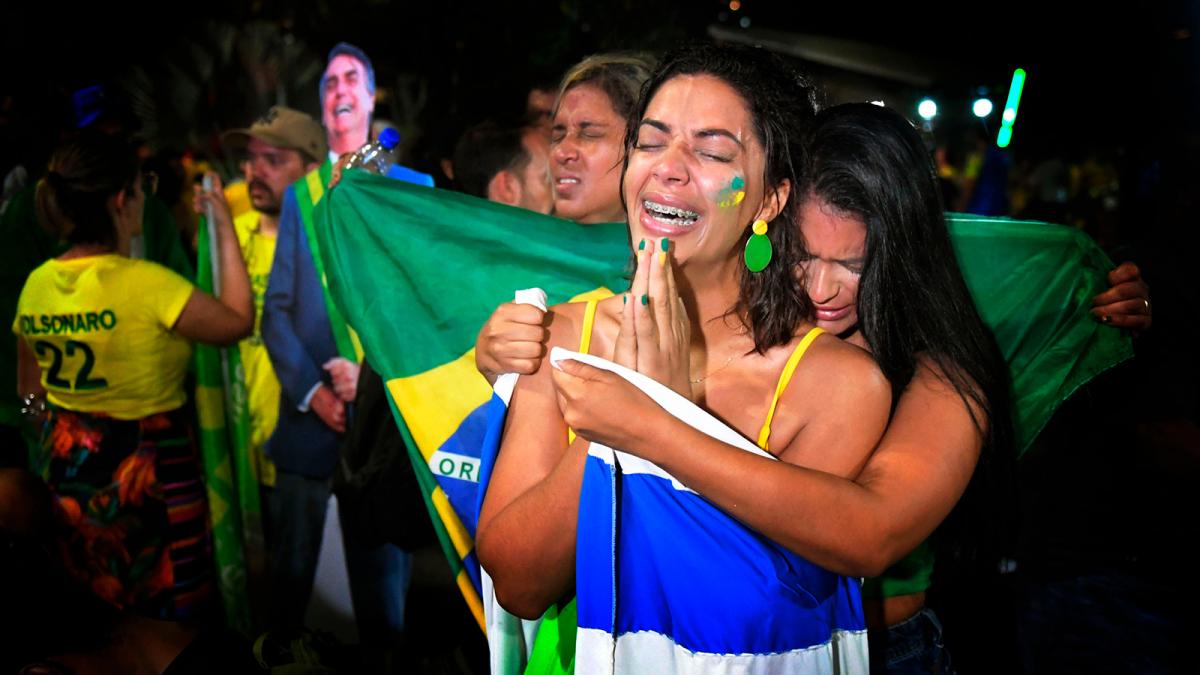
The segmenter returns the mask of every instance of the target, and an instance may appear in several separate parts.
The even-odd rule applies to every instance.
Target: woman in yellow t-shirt
[[[71,245],[65,253],[32,271],[22,291],[12,329],[20,337],[18,389],[29,409],[44,400],[43,445],[30,462],[54,490],[63,522],[63,552],[67,570],[112,604],[163,618],[187,618],[210,604],[213,586],[206,503],[197,455],[183,407],[186,400],[183,384],[193,341],[230,345],[249,333],[254,316],[250,287],[232,224],[225,219],[216,230],[221,259],[220,298],[205,294],[179,275],[155,263],[127,258],[129,240],[141,232],[144,182],[134,151],[122,141],[102,135],[83,135],[58,147],[37,190],[37,208],[42,224]]]

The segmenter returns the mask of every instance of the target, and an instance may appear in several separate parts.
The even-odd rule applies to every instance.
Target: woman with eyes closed
[[[814,560],[842,573],[868,576],[863,599],[870,623],[874,669],[890,673],[954,672],[941,640],[941,624],[924,603],[935,560],[930,535],[938,528],[938,547],[978,558],[991,553],[986,538],[1000,539],[1002,521],[990,520],[984,509],[992,507],[1013,456],[1006,367],[975,307],[955,260],[931,160],[915,127],[895,111],[869,104],[846,104],[820,112],[804,140],[803,182],[799,191],[803,279],[819,326],[872,353],[890,382],[898,402],[884,439],[856,481],[814,476],[804,483],[805,504],[795,512],[812,525],[804,538],[803,552],[826,551]],[[827,524],[836,515],[843,524],[835,533]]]
[[[647,57],[631,54],[601,54],[588,57],[568,71],[563,80],[551,124],[550,172],[554,197],[554,215],[581,223],[617,222],[625,218],[620,199],[620,174],[626,121],[636,104],[639,90],[655,65]]]
[[[638,92],[655,65],[648,57],[630,54],[602,54],[588,57],[568,71],[563,80],[553,115],[551,138],[550,174],[554,196],[554,215],[582,223],[617,222],[625,217],[620,195],[619,180],[625,124],[638,97]],[[533,374],[546,351],[545,312],[531,305],[508,303],[500,305],[478,333],[475,355],[477,369],[493,384],[500,373]],[[1144,330],[1150,327],[1148,290],[1135,266],[1127,263],[1110,275],[1111,288],[1094,299],[1094,317],[1118,328]]]
[[[808,307],[794,270],[799,261],[794,189],[799,180],[787,140],[800,134],[813,115],[812,88],[761,49],[707,47],[686,48],[670,56],[648,84],[630,131],[622,188],[637,267],[629,293],[597,302],[559,305],[549,311],[549,343],[611,359],[662,383],[708,411],[765,451],[760,455],[727,445],[689,427],[617,375],[570,360],[520,379],[511,401],[501,449],[480,515],[476,550],[504,608],[531,619],[574,592],[575,540],[582,474],[589,441],[622,449],[657,464],[718,507],[782,547],[793,550],[795,479],[803,465],[835,477],[854,478],[863,466],[887,422],[891,389],[869,355],[808,323]],[[745,253],[752,235],[769,239],[775,254],[762,268]],[[844,586],[857,604],[857,580]],[[801,560],[814,574],[835,576]]]
[[[550,174],[554,199],[554,215],[581,223],[621,222],[625,217],[620,194],[620,179],[626,121],[632,113],[642,86],[655,66],[653,60],[643,55],[611,53],[590,56],[571,68],[564,77],[553,113],[551,133]],[[533,373],[544,354],[544,312],[534,306],[506,303],[496,310],[480,331],[477,341],[477,368],[492,382],[500,372]]]

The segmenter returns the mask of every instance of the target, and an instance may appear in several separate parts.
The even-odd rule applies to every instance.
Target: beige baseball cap
[[[247,129],[235,129],[227,131],[222,135],[224,142],[244,146],[251,136],[273,146],[300,151],[313,161],[323,161],[328,152],[326,137],[323,127],[308,114],[283,106],[273,106]]]

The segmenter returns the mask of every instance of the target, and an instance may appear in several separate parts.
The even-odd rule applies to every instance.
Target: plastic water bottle
[[[376,140],[369,142],[356,151],[347,166],[354,168],[360,168],[379,175],[387,175],[391,168],[398,160],[398,150],[400,135],[395,129],[390,127],[384,129]]]

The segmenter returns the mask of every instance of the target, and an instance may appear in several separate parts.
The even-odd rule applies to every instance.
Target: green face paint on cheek
[[[735,176],[728,187],[721,190],[717,198],[718,206],[724,208],[734,207],[740,204],[745,197],[745,182],[741,176]]]

